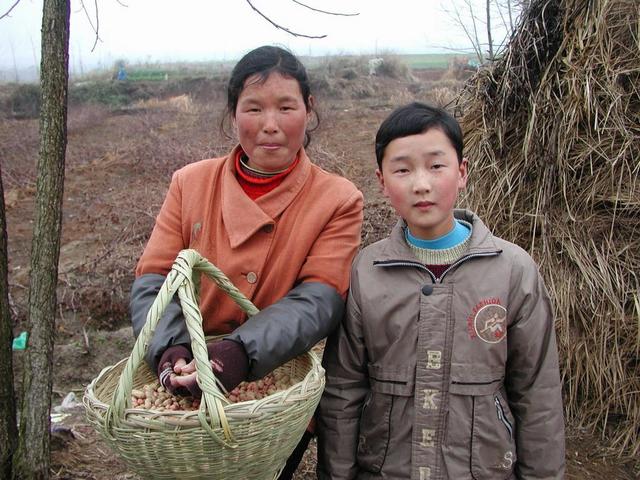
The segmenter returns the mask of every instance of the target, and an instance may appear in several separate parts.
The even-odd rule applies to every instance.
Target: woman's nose
[[[276,114],[273,112],[265,112],[263,119],[263,131],[270,133],[276,132],[279,129]]]

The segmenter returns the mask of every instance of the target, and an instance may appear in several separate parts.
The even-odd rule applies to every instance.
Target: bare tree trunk
[[[491,28],[491,14],[490,10],[491,0],[486,0],[486,18],[487,34],[488,40],[489,56],[489,60],[492,61],[494,60],[493,42]]]
[[[12,326],[9,300],[8,277],[8,255],[6,221],[1,165],[0,166],[0,380],[0,478],[6,479],[11,478],[12,458],[17,442],[16,409],[14,392],[12,358]]]
[[[56,292],[60,246],[66,141],[66,134],[70,0],[44,0],[42,26],[41,85],[42,104],[40,118],[40,144],[36,199],[36,212],[31,257],[29,304],[29,323],[30,333],[25,365],[24,388],[20,419],[20,435],[18,449],[14,460],[14,478],[27,479],[45,479],[49,478],[50,456],[50,416],[52,381],[52,362],[57,298]]]

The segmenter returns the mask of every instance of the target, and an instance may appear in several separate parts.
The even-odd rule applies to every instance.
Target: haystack
[[[501,57],[473,78],[458,101],[471,167],[471,183],[467,201],[499,235],[526,248],[538,262],[555,303],[567,416],[583,425],[599,427],[619,454],[636,455],[640,452],[640,187],[638,176],[640,168],[640,3],[636,0],[533,0]]]

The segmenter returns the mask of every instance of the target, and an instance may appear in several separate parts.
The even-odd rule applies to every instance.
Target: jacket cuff
[[[280,300],[251,317],[226,338],[242,344],[250,361],[249,381],[261,378],[291,359],[306,352],[335,329],[342,318],[344,311],[344,300],[338,291],[329,285],[318,282],[306,282],[297,286]]]

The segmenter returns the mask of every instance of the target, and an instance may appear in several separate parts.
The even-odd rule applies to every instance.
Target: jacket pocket
[[[363,470],[374,473],[379,473],[384,463],[389,445],[389,441],[391,433],[391,420],[394,397],[399,396],[413,396],[414,381],[413,370],[404,367],[392,368],[369,363],[368,368],[371,389],[361,413],[357,452],[357,462]]]
[[[515,423],[507,402],[501,391],[503,383],[502,372],[466,372],[462,375],[452,375],[450,390],[450,415],[466,415],[466,420],[456,422],[457,428],[465,429],[468,440],[464,442],[468,447],[468,457],[472,477],[476,480],[493,480],[510,478],[516,462],[515,433]],[[450,432],[460,437],[463,432]],[[462,405],[462,412],[455,411]]]

